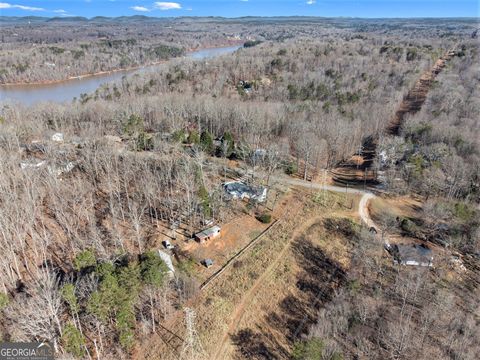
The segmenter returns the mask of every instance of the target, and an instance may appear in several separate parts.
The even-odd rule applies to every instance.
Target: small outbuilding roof
[[[158,254],[159,256],[166,265],[168,269],[168,273],[169,273],[172,277],[175,271],[172,260],[170,255],[160,250],[158,250]]]
[[[205,266],[209,267],[213,265],[213,260],[211,259],[205,259],[204,262]]]

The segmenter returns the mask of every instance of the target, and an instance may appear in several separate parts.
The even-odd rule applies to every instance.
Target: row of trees
[[[400,137],[380,137],[378,168],[383,170],[381,180],[389,192],[407,194],[416,193],[424,196],[424,204],[415,219],[385,217],[383,227],[391,233],[407,236],[448,246],[462,253],[466,267],[449,280],[452,275],[451,258],[442,256],[440,252],[435,253],[436,271],[411,267],[393,267],[381,258],[379,249],[383,246],[376,237],[364,234],[354,245],[347,283],[326,306],[320,309],[317,324],[311,327],[309,334],[294,346],[292,356],[296,359],[328,359],[359,358],[398,359],[409,358],[428,359],[432,358],[475,359],[480,348],[480,329],[475,319],[476,299],[478,295],[478,268],[479,202],[478,171],[480,137],[478,119],[480,113],[477,80],[474,74],[478,60],[478,44],[467,39],[459,47],[459,53],[437,79],[422,109],[417,113],[408,117]],[[387,45],[380,50],[393,56],[401,50]]]
[[[82,104],[101,98],[110,101],[125,99],[132,104],[142,101],[142,116],[148,119],[155,118],[157,130],[159,118],[175,118],[161,129],[184,127],[193,122],[200,130],[206,128],[215,136],[220,136],[227,131],[257,147],[279,138],[285,141],[298,159],[315,167],[329,167],[356,151],[360,145],[363,137],[382,130],[406,90],[416,79],[417,75],[411,68],[424,69],[430,66],[438,49],[418,45],[418,57],[410,61],[405,60],[395,62],[380,53],[382,40],[375,36],[368,40],[332,39],[327,43],[319,41],[299,40],[278,44],[267,43],[237,51],[234,56],[210,60],[206,62],[182,61],[163,66],[156,72],[124,79],[120,85],[108,86],[89,96],[82,98]],[[248,81],[252,86],[251,92],[239,94],[237,84],[241,81]],[[162,109],[153,101],[159,93],[176,93],[176,97],[165,96]],[[259,102],[263,102],[262,108],[252,107]],[[448,47],[448,41],[438,46]]]
[[[155,253],[148,252],[147,242],[158,224],[166,224],[184,220],[193,224],[203,218],[202,203],[207,196],[210,212],[216,212],[219,201],[212,194],[212,182],[201,171],[203,157],[188,157],[175,145],[155,149],[157,156],[149,159],[134,151],[117,152],[108,141],[91,141],[78,151],[70,144],[59,145],[49,144],[34,156],[46,159],[49,165],[21,170],[22,154],[8,149],[20,140],[3,131],[2,151],[3,155],[1,185],[2,190],[0,219],[2,228],[1,245],[4,250],[0,273],[3,291],[2,304],[4,315],[1,326],[2,337],[6,339],[25,340],[40,339],[54,342],[57,350],[77,355],[90,353],[102,357],[130,351],[133,347],[136,334],[141,329],[147,333],[154,330],[157,323],[174,313],[174,306],[183,303],[188,295],[191,280],[185,275],[172,284],[163,284],[164,265]],[[75,159],[76,168],[60,177],[47,168],[59,164],[69,159]],[[108,348],[113,343],[121,344],[118,348]],[[130,258],[113,254],[131,254]],[[203,198],[199,196],[202,190],[207,192]],[[125,125],[133,123],[126,118]]]
[[[14,301],[3,308],[8,331],[7,336],[19,341],[43,340],[47,339],[53,343],[56,351],[69,353],[79,358],[113,356],[118,352],[120,356],[125,351],[131,350],[135,343],[136,317],[140,317],[150,331],[154,330],[157,322],[172,311],[170,302],[166,301],[166,296],[170,296],[174,288],[168,283],[166,264],[153,252],[146,252],[137,259],[131,259],[126,256],[117,258],[114,262],[107,261],[97,262],[94,253],[88,249],[77,254],[74,260],[74,270],[68,277],[60,278],[57,270],[47,267],[38,272],[34,282],[30,283],[25,291],[17,294]]]
[[[436,84],[430,91],[423,108],[417,113],[408,117],[400,138],[384,138],[379,150],[384,155],[379,158],[379,167],[385,171],[383,181],[390,191],[401,193],[415,192],[425,196],[426,202],[421,220],[423,229],[422,236],[445,245],[450,245],[464,252],[478,253],[478,231],[480,223],[476,209],[480,196],[480,171],[477,165],[480,160],[480,128],[477,119],[480,114],[480,106],[477,82],[475,75],[478,56],[478,44],[466,41],[457,48],[459,55],[450,60],[447,68],[438,76]]]

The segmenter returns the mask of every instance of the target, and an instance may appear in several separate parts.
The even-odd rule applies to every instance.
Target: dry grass
[[[383,219],[386,215],[392,218],[400,217],[404,217],[413,218],[418,216],[418,212],[421,208],[421,204],[420,202],[409,197],[385,198],[377,197],[370,202],[369,210],[372,217],[376,222]]]
[[[298,289],[298,283],[305,274],[308,265],[301,260],[303,251],[308,251],[306,246],[313,246],[324,251],[326,259],[332,257],[340,266],[348,266],[348,246],[334,236],[324,236],[321,220],[337,213],[343,214],[348,211],[352,217],[353,210],[347,210],[341,206],[345,199],[338,194],[330,194],[324,202],[315,201],[315,194],[304,190],[296,190],[285,197],[280,203],[277,211],[284,214],[282,222],[241,258],[206,290],[199,295],[191,304],[197,314],[197,330],[207,354],[211,357],[221,359],[234,358],[236,353],[235,336],[241,336],[238,331],[245,328],[263,328],[262,333],[269,334],[276,340],[281,351],[288,351],[292,342],[283,335],[281,329],[267,320],[268,314],[282,311],[285,299],[298,296],[302,305],[308,303],[312,294]],[[149,358],[168,358],[159,339],[155,337],[146,342],[144,355]],[[316,312],[316,306],[305,308],[307,318],[304,325],[304,331]],[[183,331],[180,321],[176,321],[175,327],[179,332]],[[299,240],[303,245],[297,246]]]

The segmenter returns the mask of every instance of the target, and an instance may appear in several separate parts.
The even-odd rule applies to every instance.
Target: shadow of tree
[[[241,359],[279,359],[275,351],[265,340],[266,335],[248,328],[238,331],[236,334],[232,335],[232,339],[233,343],[236,347],[237,352],[235,357]]]
[[[309,240],[303,236],[296,239],[292,245],[296,263],[302,268],[297,278],[295,291],[282,299],[278,305],[278,310],[268,314],[252,328],[245,328],[230,336],[237,350],[236,359],[282,359],[289,358],[291,345],[309,330],[310,326],[316,323],[319,309],[332,299],[335,289],[342,286],[346,283],[346,274],[339,264],[325,255],[321,248],[315,245]]]

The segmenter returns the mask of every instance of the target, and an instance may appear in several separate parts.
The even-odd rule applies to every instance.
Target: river
[[[114,72],[98,75],[89,76],[78,79],[65,80],[61,82],[41,85],[0,85],[0,103],[7,102],[20,103],[28,106],[43,102],[54,102],[61,103],[69,101],[76,97],[78,98],[82,93],[92,93],[103,84],[119,81],[126,75],[150,71],[165,64],[157,64],[159,65],[146,66],[138,69]],[[228,47],[208,48],[188,53],[186,57],[196,60],[200,60],[219,56],[225,54],[232,53],[241,46],[230,46]]]

